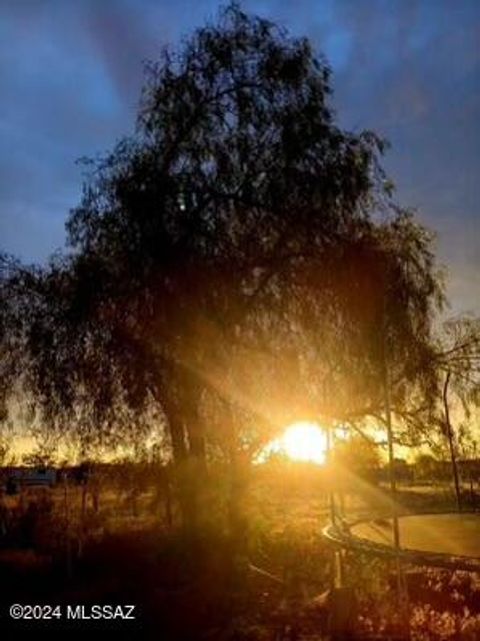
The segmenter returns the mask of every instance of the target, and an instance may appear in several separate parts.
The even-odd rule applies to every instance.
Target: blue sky
[[[384,164],[397,185],[401,203],[418,208],[420,219],[438,232],[438,255],[449,271],[448,291],[455,311],[480,309],[480,1],[470,0],[244,0],[244,8],[284,24],[294,35],[307,35],[331,63],[334,73],[334,103],[341,125],[354,130],[372,128],[392,142]],[[2,78],[0,108],[0,248],[29,261],[41,261],[65,243],[64,223],[69,210],[80,199],[82,175],[76,159],[108,151],[120,137],[133,131],[142,78],[142,60],[155,59],[165,43],[174,44],[192,29],[215,16],[219,2],[207,0],[5,0],[0,3],[0,73]]]

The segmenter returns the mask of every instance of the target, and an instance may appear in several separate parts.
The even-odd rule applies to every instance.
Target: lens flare
[[[297,422],[290,425],[280,437],[272,441],[263,450],[258,460],[265,461],[273,454],[282,454],[293,460],[307,462],[311,462],[320,465],[325,464],[326,454],[326,436],[325,432],[318,424],[309,422]]]

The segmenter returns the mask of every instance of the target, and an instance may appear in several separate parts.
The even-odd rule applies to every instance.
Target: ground
[[[164,508],[151,487],[134,498],[112,487],[102,488],[97,513],[88,500],[84,519],[79,519],[81,488],[73,487],[23,498],[23,509],[17,496],[4,501],[4,509],[17,519],[16,537],[0,549],[0,603],[0,627],[16,639],[46,633],[70,639],[78,632],[84,637],[100,628],[117,637],[124,633],[137,640],[192,641],[323,641],[326,637],[328,590],[331,585],[333,552],[321,535],[321,528],[328,522],[329,506],[328,495],[323,491],[321,474],[301,468],[270,476],[257,474],[249,490],[246,511],[248,522],[248,556],[232,557],[231,540],[220,524],[220,513],[210,512],[195,537],[168,525]],[[413,641],[454,641],[480,638],[480,577],[471,573],[437,571],[413,566],[404,568],[411,598],[410,611]],[[398,621],[395,598],[395,571],[391,564],[372,557],[349,553],[344,558],[346,582],[354,588],[358,597],[357,639],[386,639]],[[24,604],[136,604],[138,619],[133,622],[9,621],[6,606],[14,602]],[[388,515],[385,488],[363,486],[336,500],[354,519],[374,514],[381,519]],[[414,511],[438,511],[453,507],[453,496],[447,488],[400,487],[399,498],[404,508]],[[430,517],[442,542],[452,535],[441,533],[444,526],[451,529],[454,518],[448,526],[437,516]],[[456,545],[462,546],[459,536],[455,536]],[[473,636],[466,636],[469,625]]]

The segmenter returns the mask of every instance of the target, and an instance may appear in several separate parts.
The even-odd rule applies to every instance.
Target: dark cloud
[[[439,257],[449,265],[451,276],[449,290],[456,309],[480,309],[480,220],[479,203],[480,137],[480,4],[475,0],[299,0],[245,0],[244,7],[285,24],[295,35],[307,35],[331,62],[334,71],[335,105],[342,125],[354,129],[373,128],[393,143],[384,163],[398,185],[398,196],[402,203],[418,207],[420,218],[438,231]],[[75,159],[109,149],[119,137],[132,131],[142,80],[142,60],[155,59],[164,43],[177,43],[181,35],[216,15],[217,1],[101,0],[4,0],[0,7],[0,71],[2,78],[2,99],[0,103],[0,246],[27,259],[42,260],[64,241],[64,218],[80,195],[81,173]]]

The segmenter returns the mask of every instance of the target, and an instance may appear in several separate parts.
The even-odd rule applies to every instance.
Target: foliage
[[[207,448],[218,447],[238,471],[237,458],[251,454],[278,426],[296,416],[314,415],[352,422],[382,413],[385,367],[390,369],[394,410],[408,425],[415,425],[407,410],[412,394],[422,398],[422,407],[430,405],[433,378],[428,368],[432,313],[442,301],[442,291],[431,247],[431,235],[393,201],[392,188],[379,163],[386,144],[372,132],[351,133],[338,127],[330,103],[330,68],[305,39],[294,39],[272,23],[244,14],[234,3],[221,11],[218,23],[197,30],[177,51],[165,50],[159,63],[149,65],[135,136],[122,140],[108,156],[90,163],[81,204],[71,212],[67,227],[71,252],[53,258],[47,268],[25,267],[7,259],[1,281],[2,311],[2,395],[22,393],[48,431],[73,430],[88,450],[110,442],[139,442],[159,423],[167,430],[176,462],[184,467],[182,474],[196,485],[205,468]],[[182,495],[185,501],[193,498],[192,487]]]
[[[336,441],[332,456],[333,460],[332,463],[335,470],[339,469],[347,471],[351,474],[366,478],[372,478],[380,468],[381,464],[380,452],[377,446],[371,442],[366,440],[360,436],[355,434],[347,440],[341,441]]]
[[[450,388],[460,403],[466,418],[470,418],[472,407],[480,405],[480,318],[466,316],[453,318],[445,322],[440,340],[440,346],[438,351],[437,366],[442,373],[450,377]]]
[[[442,435],[447,443],[450,457],[458,510],[462,503],[458,459],[462,450],[464,454],[470,451],[476,457],[476,442],[472,435],[471,424],[472,407],[478,407],[480,399],[480,320],[473,317],[459,317],[444,322],[443,331],[437,341],[436,351],[433,356],[431,367],[434,367],[438,381],[438,388],[435,411],[431,423],[437,427],[438,433]]]

